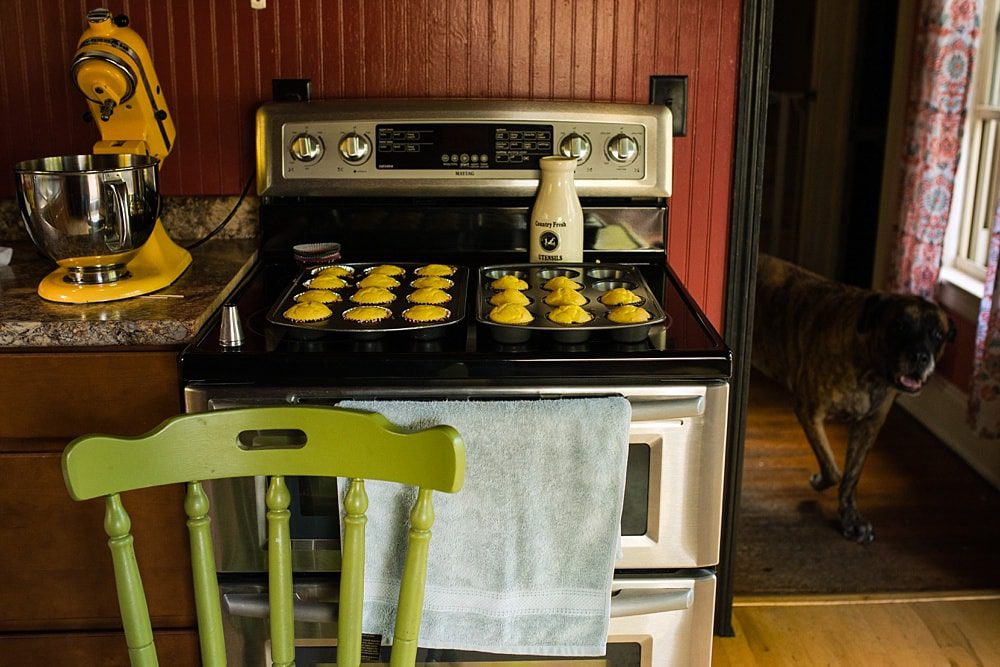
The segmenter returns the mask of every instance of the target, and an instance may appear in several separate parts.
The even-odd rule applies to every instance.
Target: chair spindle
[[[226,660],[218,584],[212,539],[210,530],[209,501],[200,481],[188,482],[184,505],[189,536],[193,581],[202,663],[206,667],[221,667],[226,665]]]
[[[399,595],[396,622],[390,663],[391,667],[401,667],[414,664],[416,655],[418,634],[422,615],[431,529],[434,519],[431,490],[420,488],[410,514],[410,526],[404,568]]]
[[[131,520],[123,505],[119,493],[107,495],[104,525],[105,531],[109,538],[108,543],[112,558],[120,611],[132,667],[157,667],[158,663],[147,605],[134,551],[131,529]]]
[[[368,498],[365,489],[364,480],[356,478],[350,480],[344,503],[344,532],[342,548],[342,568],[338,620],[338,631],[337,660],[338,667],[356,667],[360,664],[361,652],[361,625],[364,588],[365,544],[365,528],[367,521]]]
[[[268,563],[271,651],[273,667],[291,667],[294,663],[294,617],[291,556],[289,528],[290,513],[287,509],[290,503],[290,494],[282,476],[272,476],[265,498],[268,533]]]

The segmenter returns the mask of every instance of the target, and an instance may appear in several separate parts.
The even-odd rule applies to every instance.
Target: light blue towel
[[[467,454],[465,485],[458,494],[434,493],[435,522],[432,531],[424,609],[419,640],[420,647],[559,656],[604,656],[608,629],[612,575],[618,550],[628,444],[629,402],[621,397],[547,400],[481,401],[345,401],[339,407],[378,412],[402,427],[416,429],[444,423],[455,427],[464,438]],[[363,630],[391,638],[406,538],[408,512],[416,496],[415,489],[379,482],[365,482],[369,498]]]

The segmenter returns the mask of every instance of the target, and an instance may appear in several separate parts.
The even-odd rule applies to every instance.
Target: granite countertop
[[[193,262],[173,284],[153,294],[116,301],[90,304],[67,304],[48,302],[37,295],[37,287],[42,278],[56,268],[54,263],[41,255],[29,240],[0,234],[0,246],[13,247],[13,258],[9,266],[0,266],[0,350],[19,351],[41,347],[149,346],[179,345],[190,341],[254,265],[258,243],[255,238],[237,238],[221,234],[191,251]],[[164,214],[164,225],[174,238],[199,238],[201,229],[183,226],[192,219],[218,220],[208,204],[221,209],[218,202],[175,202],[172,217],[175,224],[169,227]],[[249,207],[249,217],[256,218],[255,207]],[[191,232],[179,237],[177,229]]]

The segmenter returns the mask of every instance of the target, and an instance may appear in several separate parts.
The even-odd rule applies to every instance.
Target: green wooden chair
[[[85,436],[72,441],[62,456],[64,478],[71,497],[79,501],[104,496],[106,504],[104,527],[109,538],[119,603],[132,666],[158,665],[148,611],[130,534],[130,519],[123,506],[121,492],[164,484],[187,483],[184,508],[189,532],[198,627],[203,665],[225,665],[220,603],[209,523],[209,504],[201,481],[231,477],[271,476],[266,498],[268,533],[268,566],[272,665],[294,665],[293,602],[288,509],[290,498],[284,475],[338,476],[351,479],[344,504],[345,520],[338,628],[338,666],[360,664],[366,511],[368,502],[363,479],[387,480],[418,487],[418,496],[410,515],[410,528],[390,665],[414,665],[422,610],[430,529],[433,522],[432,490],[457,492],[464,481],[465,451],[460,435],[452,427],[441,425],[417,432],[403,431],[377,414],[327,407],[263,407],[184,415],[169,419],[148,434],[139,437]]]

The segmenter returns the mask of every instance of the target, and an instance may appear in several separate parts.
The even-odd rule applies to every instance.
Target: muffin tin
[[[402,332],[418,339],[434,339],[444,334],[444,328],[464,319],[467,296],[468,268],[456,266],[453,274],[445,277],[454,284],[443,290],[451,296],[451,301],[440,305],[449,311],[445,320],[433,322],[410,322],[401,315],[408,308],[416,305],[406,298],[416,290],[410,283],[420,277],[414,271],[427,264],[387,262],[341,263],[335,264],[351,270],[351,276],[345,276],[347,287],[331,290],[341,295],[342,301],[326,304],[333,312],[330,318],[315,322],[295,322],[284,317],[283,313],[294,304],[297,295],[308,290],[309,281],[330,265],[317,266],[302,271],[291,284],[267,315],[268,322],[300,338],[316,338],[331,334],[344,334],[360,340],[373,340],[394,332]],[[349,299],[357,290],[357,283],[375,267],[390,264],[403,268],[405,273],[397,277],[401,286],[389,289],[396,297],[390,304],[356,304]],[[390,316],[383,320],[372,322],[357,322],[345,319],[343,315],[348,310],[362,305],[380,306],[389,310]]]
[[[575,264],[518,264],[485,266],[479,270],[477,285],[477,320],[488,327],[495,340],[507,344],[525,343],[535,333],[550,336],[557,342],[568,344],[584,343],[596,332],[608,332],[614,341],[626,343],[640,342],[647,337],[652,326],[667,321],[667,316],[638,269],[630,265],[597,263],[579,263]],[[505,275],[515,275],[528,283],[528,289],[521,291],[532,300],[526,307],[534,318],[531,323],[522,325],[497,323],[488,318],[493,306],[489,300],[498,292],[491,287],[491,282]],[[580,292],[588,300],[582,307],[594,316],[590,321],[582,324],[566,325],[551,321],[547,315],[555,308],[545,303],[544,299],[551,292],[542,286],[556,276],[564,276],[582,285]],[[613,308],[599,302],[601,294],[617,287],[626,287],[643,300],[637,304],[650,312],[651,318],[643,323],[623,324],[610,321],[606,316]]]

